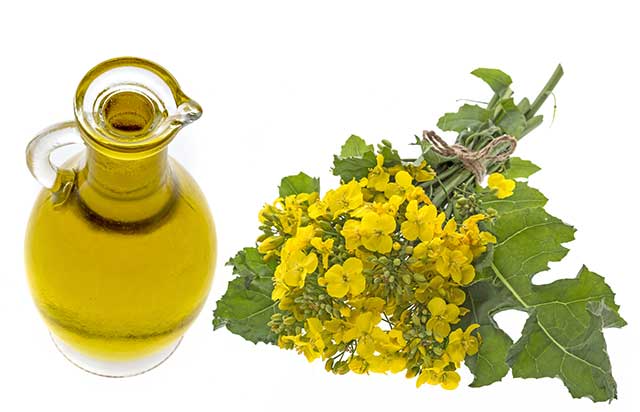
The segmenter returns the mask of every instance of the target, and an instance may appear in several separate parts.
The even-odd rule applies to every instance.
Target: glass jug
[[[77,366],[95,374],[117,377],[139,374],[155,367],[173,353],[186,330],[200,311],[208,295],[215,265],[216,243],[214,224],[205,198],[196,183],[183,167],[168,155],[167,145],[181,129],[201,116],[201,107],[181,91],[177,82],[164,68],[148,60],[126,57],[103,62],[88,72],[78,86],[74,101],[75,121],[57,124],[41,132],[27,146],[27,164],[32,174],[44,187],[34,205],[28,225],[25,246],[26,270],[33,298],[60,352]],[[71,144],[84,144],[84,151],[58,168],[49,157],[56,148]]]

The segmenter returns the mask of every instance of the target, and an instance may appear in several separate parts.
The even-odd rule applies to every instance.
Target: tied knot
[[[517,143],[516,138],[507,134],[492,139],[487,145],[476,151],[474,151],[462,145],[458,144],[449,145],[442,138],[432,131],[423,131],[423,139],[427,140],[432,146],[432,150],[436,153],[445,157],[454,157],[460,160],[464,167],[472,173],[479,184],[482,180],[487,172],[487,163],[497,163],[506,161],[515,150]],[[493,154],[494,150],[501,145],[507,146],[497,153]]]

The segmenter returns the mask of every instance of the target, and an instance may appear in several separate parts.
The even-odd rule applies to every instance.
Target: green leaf
[[[397,150],[387,146],[381,146],[379,149],[379,153],[383,155],[384,159],[384,167],[392,167],[396,165],[401,164],[401,158]]]
[[[319,179],[311,177],[302,172],[298,173],[300,174],[284,177],[281,181],[279,188],[279,195],[282,197],[303,193],[311,193],[320,191]]]
[[[376,166],[376,158],[373,152],[367,152],[360,158],[356,157],[344,158],[344,159],[334,155],[334,163],[333,174],[341,177],[342,182],[348,182],[354,179],[358,180],[367,176],[370,169]]]
[[[497,95],[502,95],[511,84],[512,80],[510,76],[500,70],[496,69],[484,68],[478,68],[470,73],[486,82]]]
[[[531,162],[527,160],[522,159],[518,157],[510,157],[507,170],[502,174],[507,178],[513,179],[518,178],[527,178],[540,170],[540,167]]]
[[[527,121],[524,114],[520,110],[513,100],[513,98],[509,98],[501,101],[500,104],[503,110],[503,112],[498,119],[497,124],[505,133],[517,138],[521,137],[527,125]]]
[[[239,335],[252,342],[276,343],[277,337],[267,324],[270,320],[272,314],[278,312],[277,303],[271,300],[271,292],[273,287],[272,278],[275,268],[275,262],[265,263],[256,248],[245,248],[226,264],[233,266],[233,273],[238,276],[229,283],[227,290],[220,300],[218,300],[214,314],[213,324],[214,330],[224,326],[231,332]]]
[[[476,128],[486,122],[490,117],[490,112],[483,108],[477,105],[465,104],[459,108],[458,112],[452,113],[447,113],[438,120],[437,126],[444,131],[453,131],[462,132],[463,130]]]
[[[569,251],[561,244],[573,240],[575,229],[547,213],[541,208],[524,208],[500,215],[493,226],[492,230],[498,241],[494,247],[494,272],[496,267],[506,276],[508,281],[524,296],[529,296],[531,285],[531,279],[535,274],[548,269],[548,263],[552,261],[560,261]]]
[[[513,192],[513,195],[504,199],[498,199],[493,192],[485,192],[480,198],[484,207],[493,208],[500,214],[511,212],[518,210],[545,206],[547,199],[541,192],[531,187],[526,182],[516,182],[516,186]]]
[[[235,257],[231,258],[225,265],[233,267],[233,274],[238,276],[246,281],[247,285],[257,279],[271,279],[276,267],[276,262],[274,261],[265,262],[262,256],[255,247],[248,247],[238,252]],[[265,292],[271,293],[272,287],[271,285]]]
[[[367,176],[370,169],[376,166],[376,158],[373,145],[367,145],[365,141],[357,136],[351,135],[342,147],[340,156],[334,156],[334,161],[333,174],[341,177],[342,182],[348,182],[354,179],[358,180]]]
[[[465,328],[472,323],[476,323],[480,325],[478,332],[482,339],[479,351],[476,355],[467,357],[465,364],[475,377],[470,386],[477,387],[488,385],[501,380],[508,372],[510,368],[506,361],[508,352],[514,341],[495,323],[493,316],[500,311],[517,307],[517,303],[505,288],[500,288],[488,281],[482,281],[475,283],[466,289],[468,297],[464,305],[472,311],[461,320],[461,326]]]
[[[604,324],[601,312],[616,313],[618,308],[613,299],[613,294],[603,278],[583,267],[575,279],[563,279],[550,284],[532,287],[535,293],[528,300],[531,310],[531,314],[523,329],[522,336],[509,352],[508,361],[511,365],[514,377],[529,378],[560,377],[574,397],[588,397],[595,401],[606,401],[616,398],[616,384],[611,372],[611,368],[602,331]],[[617,314],[616,326],[624,326],[624,320]]]
[[[518,105],[519,110],[523,113],[527,113],[530,108],[530,103],[529,99],[525,97],[525,98],[522,99]]]
[[[374,148],[373,145],[367,145],[365,141],[361,137],[352,134],[341,148],[340,158],[358,157],[361,158],[365,153],[370,152],[374,152]]]
[[[601,328],[624,326],[625,321],[619,316],[613,293],[602,277],[583,267],[576,278],[559,280],[547,285],[534,285],[531,280],[537,273],[547,270],[549,262],[561,260],[568,251],[562,244],[573,239],[575,230],[539,207],[523,207],[522,201],[498,206],[502,211],[491,228],[498,239],[494,249],[493,275],[471,286],[468,291],[477,312],[475,316],[489,338],[483,345],[483,350],[502,360],[506,340],[500,338],[500,330],[487,330],[487,326],[496,327],[485,319],[505,308],[505,297],[493,298],[509,294],[507,307],[526,311],[529,315],[520,339],[509,348],[506,360],[511,367],[514,377],[528,378],[559,377],[574,397],[588,397],[595,401],[606,401],[616,397],[616,388]],[[485,366],[477,360],[470,363],[479,385],[492,382],[501,377],[503,369],[491,374],[489,363]],[[532,193],[526,184],[521,183],[520,193]],[[488,285],[497,289],[489,294],[483,289]]]

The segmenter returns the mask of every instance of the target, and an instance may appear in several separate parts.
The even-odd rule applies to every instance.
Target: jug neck
[[[175,193],[175,185],[166,148],[150,156],[138,158],[118,158],[112,157],[87,146],[84,165],[78,174],[78,194],[80,199],[89,211],[101,218],[116,222],[138,222],[159,217],[170,209]]]

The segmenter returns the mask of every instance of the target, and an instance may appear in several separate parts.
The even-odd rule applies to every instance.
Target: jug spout
[[[185,126],[197,120],[201,117],[202,113],[202,108],[195,100],[189,99],[183,103],[178,106],[177,110],[175,115],[173,115],[173,120],[182,126]]]

